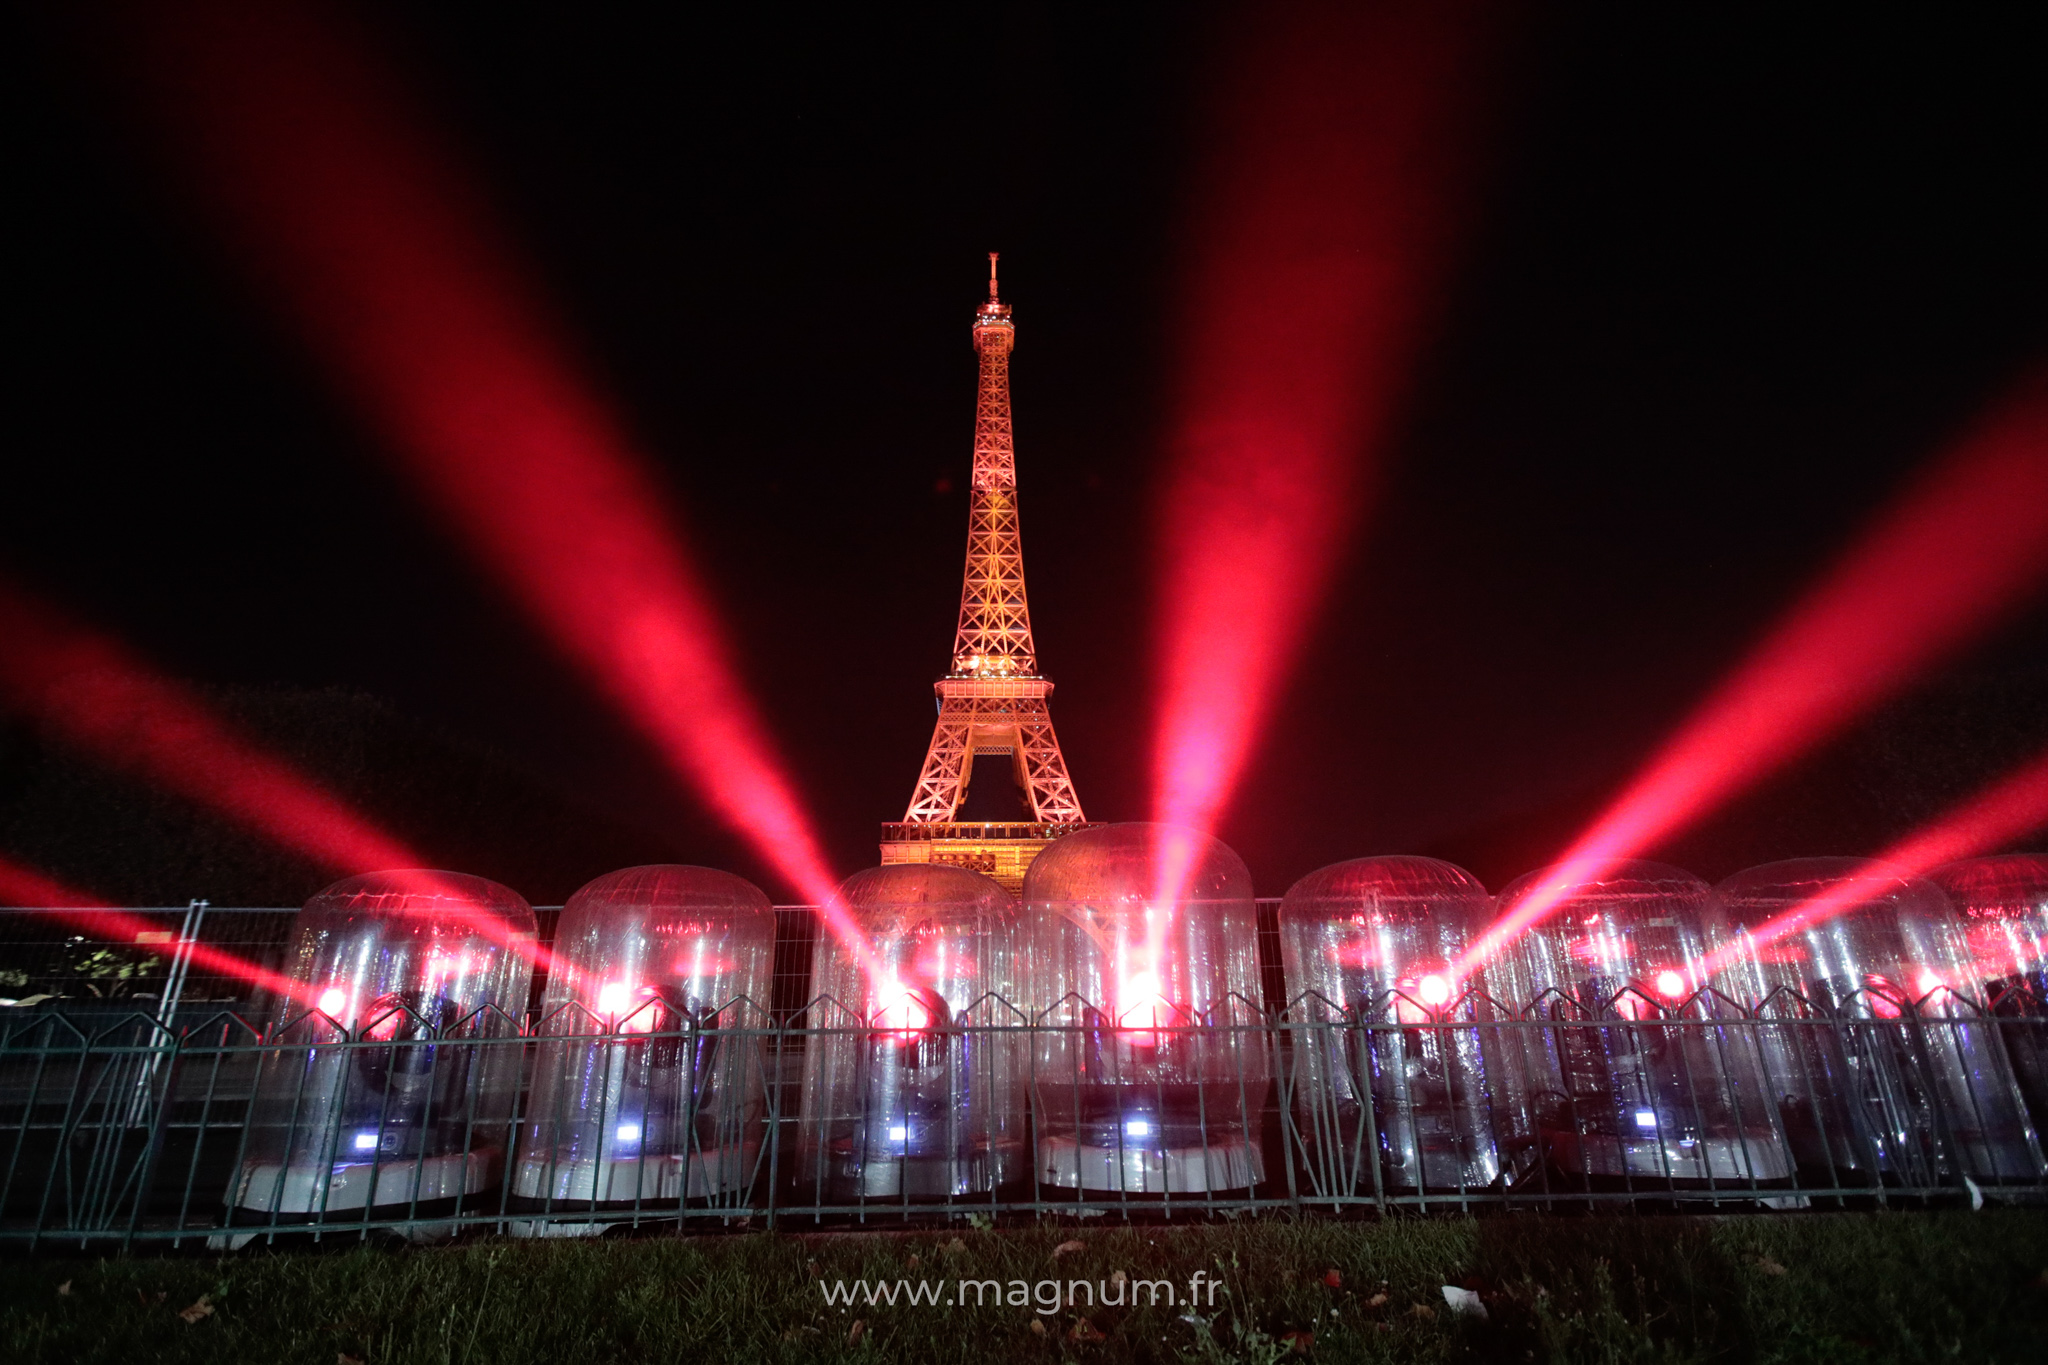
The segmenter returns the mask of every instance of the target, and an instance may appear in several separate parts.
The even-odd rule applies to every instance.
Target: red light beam
[[[40,727],[112,768],[146,779],[326,867],[353,872],[417,865],[414,853],[317,784],[234,732],[184,687],[163,676],[125,648],[6,583],[0,586],[0,700],[32,718]]]
[[[131,10],[158,126],[168,135],[241,251],[330,371],[401,457],[401,464],[467,545],[640,730],[693,792],[844,934],[852,933],[832,894],[835,880],[738,670],[705,588],[663,516],[664,493],[563,346],[466,176],[351,25],[334,11],[273,1]]]
[[[0,855],[0,899],[103,941],[112,935],[139,944],[162,932],[159,926],[105,905],[100,899],[63,884],[35,869]],[[282,997],[304,1003],[304,992],[290,979],[231,953],[195,941],[182,945],[187,959],[208,969],[268,990]],[[175,953],[180,945],[168,943],[166,949]]]
[[[1986,629],[2036,586],[2048,564],[2048,376],[2035,375],[1902,494],[1834,570],[1814,588],[1686,722],[1558,864],[1568,880],[1582,880],[1653,845],[1836,732]],[[1460,970],[1482,962],[1557,905],[1556,889],[1533,895],[1469,946]]]
[[[1184,313],[1178,324],[1179,369],[1158,525],[1156,599],[1159,703],[1153,749],[1153,819],[1213,833],[1321,602],[1335,563],[1362,512],[1421,342],[1455,230],[1481,69],[1483,16],[1457,3],[1259,7],[1228,47],[1241,55],[1239,78],[1221,104],[1213,153],[1197,178],[1198,221]]]
[[[1865,888],[1879,886],[1899,877],[1915,877],[1952,861],[1988,851],[2048,825],[2048,751],[2044,751],[1999,781],[1877,856],[1868,877],[1851,877],[1750,930],[1747,937],[1756,947],[1767,944],[1861,904]],[[1717,950],[1705,960],[1705,971],[1717,971],[1743,950],[1741,943],[1732,943]]]

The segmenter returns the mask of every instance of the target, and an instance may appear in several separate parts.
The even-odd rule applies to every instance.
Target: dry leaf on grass
[[[1454,1285],[1442,1285],[1441,1291],[1452,1314],[1473,1316],[1485,1321],[1488,1317],[1488,1312],[1479,1294],[1475,1291]]]
[[[917,1254],[913,1253],[908,1258],[906,1267],[914,1269],[921,1265],[921,1257]]]
[[[1369,1308],[1376,1308],[1384,1306],[1389,1300],[1388,1294],[1384,1292],[1377,1292],[1365,1301],[1365,1306]]]
[[[179,1315],[187,1324],[193,1324],[214,1314],[215,1310],[208,1295],[203,1294],[194,1303],[179,1311]]]
[[[1041,1337],[1047,1335],[1047,1328],[1041,1318],[1033,1318],[1030,1324],[1030,1327],[1034,1334]]]
[[[963,1239],[956,1237],[948,1242],[941,1250],[948,1256],[957,1256],[967,1251]]]
[[[1306,1329],[1292,1329],[1281,1334],[1280,1341],[1288,1346],[1291,1353],[1297,1355],[1306,1355],[1311,1352],[1313,1345],[1313,1332]]]
[[[1079,1343],[1099,1342],[1106,1339],[1105,1334],[1086,1317],[1077,1320],[1068,1335],[1070,1340]]]
[[[72,1289],[72,1285],[73,1281],[68,1279],[57,1286],[56,1293],[60,1296],[70,1296]]]
[[[1118,1268],[1110,1275],[1110,1284],[1118,1286],[1124,1285],[1127,1279],[1126,1272]],[[2048,1272],[2044,1272],[2044,1279],[2048,1279]]]
[[[336,1365],[365,1365],[364,1359],[344,1353],[338,1352],[336,1358]]]
[[[1052,1259],[1056,1260],[1069,1253],[1080,1252],[1086,1250],[1086,1244],[1079,1240],[1070,1240],[1062,1242],[1052,1250]]]
[[[1434,1320],[1437,1312],[1427,1304],[1417,1303],[1409,1310],[1411,1315],[1422,1320]]]
[[[1757,1267],[1762,1273],[1773,1276],[1782,1276],[1787,1274],[1787,1268],[1783,1265],[1768,1257],[1759,1257],[1756,1262]]]
[[[806,1267],[808,1272],[811,1277],[816,1278],[820,1276],[820,1270],[819,1263],[814,1259],[810,1259],[806,1261]]]
[[[1331,1289],[1341,1288],[1343,1281],[1341,1273],[1337,1268],[1330,1268],[1325,1271],[1322,1278],[1324,1284]]]
[[[847,1339],[848,1345],[855,1345],[859,1343],[866,1331],[867,1324],[864,1319],[856,1319],[850,1327]]]

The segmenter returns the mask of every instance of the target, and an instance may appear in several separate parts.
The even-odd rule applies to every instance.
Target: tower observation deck
[[[1052,725],[1047,701],[1054,685],[1039,673],[1029,614],[1022,557],[1008,371],[1015,336],[1010,306],[999,301],[995,253],[990,254],[989,296],[974,315],[973,336],[979,367],[968,546],[951,671],[935,684],[939,714],[917,785],[902,821],[883,824],[882,863],[939,862],[981,870],[1017,890],[1030,861],[1054,839],[1086,823]],[[981,758],[1007,758],[1017,818],[994,820],[960,819]],[[979,765],[983,785],[1000,780],[1001,768]]]

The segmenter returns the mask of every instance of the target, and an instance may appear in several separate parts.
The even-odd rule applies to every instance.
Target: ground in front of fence
[[[1246,1220],[1195,1227],[639,1239],[578,1243],[479,1241],[438,1249],[361,1248],[227,1257],[16,1258],[0,1277],[0,1357],[19,1364],[156,1361],[561,1364],[589,1361],[1123,1361],[1278,1362],[1303,1351],[1317,1361],[2036,1361],[2048,1326],[2048,1211],[1813,1215],[1799,1218],[1505,1217],[1336,1224]],[[960,1280],[1060,1285],[1060,1307],[952,1303]],[[1075,1308],[1063,1301],[1079,1280],[1113,1293],[1121,1271],[1124,1294],[1137,1279],[1172,1283],[1177,1303]],[[866,1303],[861,1283],[940,1283],[938,1305]],[[1475,1293],[1486,1317],[1456,1310],[1444,1287]],[[1189,1305],[1187,1286],[1199,1272],[1221,1284]],[[827,1288],[860,1301],[829,1306]]]

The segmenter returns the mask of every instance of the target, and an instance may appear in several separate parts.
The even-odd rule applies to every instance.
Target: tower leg
[[[945,822],[952,819],[960,804],[967,776],[966,766],[970,759],[972,724],[970,717],[948,707],[941,710],[914,796],[904,818],[909,823]]]

